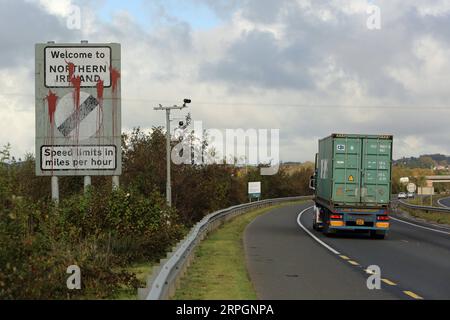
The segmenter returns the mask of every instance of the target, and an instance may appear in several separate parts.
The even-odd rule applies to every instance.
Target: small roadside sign
[[[399,179],[400,183],[405,185],[409,183],[409,177],[402,177]]]
[[[416,185],[413,183],[408,183],[407,187],[407,191],[410,193],[414,193],[416,190]]]
[[[261,182],[257,181],[259,182],[248,182],[248,193],[250,198],[260,198],[261,194]]]

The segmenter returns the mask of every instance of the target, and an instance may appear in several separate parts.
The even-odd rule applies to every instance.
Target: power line
[[[409,110],[450,110],[450,106],[445,106],[431,105],[427,106],[419,105],[414,106],[408,105],[341,105],[337,104],[333,105],[327,104],[302,104],[280,103],[268,103],[246,102],[233,102],[211,101],[197,101],[196,105],[210,105],[225,106],[238,107],[247,106],[278,107],[296,108],[315,109],[313,108],[322,109],[358,109],[362,110],[367,109],[379,109],[400,110],[404,109]],[[157,103],[170,103],[174,100],[165,99],[143,98],[132,98],[122,97],[121,100],[127,102],[137,102],[146,103],[150,102]],[[0,92],[0,95],[9,96],[15,96],[34,97],[34,94],[14,93],[4,93]]]

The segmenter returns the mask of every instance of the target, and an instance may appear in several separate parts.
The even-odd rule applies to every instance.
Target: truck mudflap
[[[319,206],[314,205],[313,225],[313,229],[319,231],[323,229],[323,224],[322,217],[324,210],[324,209],[319,207]]]

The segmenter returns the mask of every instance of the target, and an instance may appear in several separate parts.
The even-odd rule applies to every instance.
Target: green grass
[[[432,200],[430,196],[423,196],[422,198],[418,196],[417,196],[413,199],[407,199],[407,202],[412,204],[419,205],[430,206],[432,203],[432,206],[441,207],[437,202],[439,199],[444,198],[450,196],[448,195],[440,195],[436,194],[438,195],[433,195]]]
[[[405,211],[411,215],[411,216],[431,222],[450,225],[450,213],[430,212],[426,212],[422,210],[416,210],[408,208],[402,207],[401,210]],[[440,207],[436,200],[443,198],[448,197],[448,195],[433,195],[433,199],[429,196],[425,196],[421,199],[417,197],[413,199],[408,199],[408,202],[412,204],[430,206],[432,199],[434,207]]]
[[[195,253],[195,257],[194,261],[181,281],[180,286],[173,299],[180,300],[192,299],[195,300],[202,300],[207,299],[211,300],[234,299],[240,300],[243,299],[253,300],[257,299],[256,293],[250,280],[247,271],[245,260],[245,254],[243,244],[243,233],[246,226],[258,216],[279,207],[288,205],[290,204],[285,204],[256,210],[237,217],[231,221],[226,223],[213,232],[200,244]]]
[[[450,225],[450,214],[448,213],[432,212],[426,212],[421,210],[417,210],[406,208],[401,208],[402,210],[407,212],[412,216],[417,218],[427,220],[425,221],[435,222],[439,224],[445,224]]]

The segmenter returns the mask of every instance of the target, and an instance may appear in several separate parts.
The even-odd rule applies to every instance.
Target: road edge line
[[[313,234],[302,224],[300,220],[303,213],[312,208],[314,207],[312,206],[306,208],[299,213],[297,217],[297,224],[310,236],[320,244],[327,249],[333,253],[337,255],[340,255],[340,252],[339,252],[321,240]]]
[[[431,228],[432,227],[427,227],[416,224],[409,222],[390,216],[390,219],[410,225],[420,228],[436,232],[445,234],[450,235],[450,232],[448,232]]]

